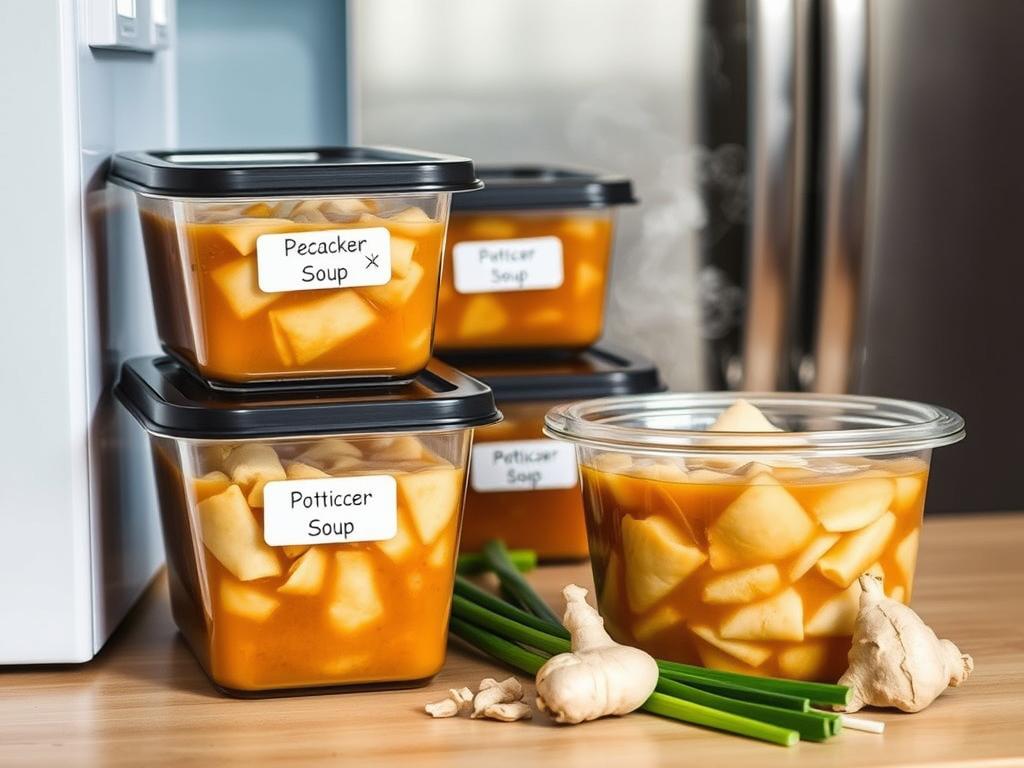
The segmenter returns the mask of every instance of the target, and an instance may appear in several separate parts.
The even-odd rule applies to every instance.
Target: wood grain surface
[[[927,519],[913,606],[939,631],[975,656],[976,672],[964,687],[950,691],[927,710],[915,715],[868,713],[888,722],[884,736],[847,731],[828,744],[801,743],[789,750],[639,714],[572,727],[555,726],[545,719],[509,724],[464,719],[435,721],[422,714],[422,706],[452,686],[475,685],[482,677],[504,675],[503,668],[454,648],[445,669],[428,687],[410,691],[358,693],[247,701],[228,699],[214,691],[177,635],[169,614],[165,581],[161,577],[96,661],[77,667],[16,668],[0,671],[0,766],[187,766],[334,765],[341,764],[470,767],[517,765],[569,767],[671,765],[702,766],[1024,766],[1024,514]],[[589,568],[580,565],[543,568],[530,577],[551,600],[567,580],[590,584]]]

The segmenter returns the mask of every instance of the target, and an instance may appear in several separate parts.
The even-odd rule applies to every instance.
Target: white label
[[[330,288],[384,285],[391,280],[390,233],[385,227],[327,230],[260,235],[257,239],[258,284],[261,291],[269,293]]]
[[[458,292],[463,294],[532,290],[544,290],[559,288],[564,281],[562,243],[558,237],[545,237],[484,241],[468,241],[457,243],[453,249],[453,266],[455,287]]]
[[[264,486],[264,541],[271,546],[278,546],[388,540],[397,535],[397,483],[392,475],[374,475],[333,478],[275,481]]]
[[[568,443],[545,439],[481,443],[474,446],[471,467],[471,485],[476,492],[512,491],[523,491],[573,488],[577,483],[577,464],[574,446]]]

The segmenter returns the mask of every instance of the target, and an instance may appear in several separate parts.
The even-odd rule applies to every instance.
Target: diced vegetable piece
[[[335,552],[336,583],[333,601],[328,609],[329,620],[334,628],[343,633],[352,633],[364,628],[380,619],[385,611],[379,595],[374,575],[375,569],[372,556],[367,551],[343,549]]]
[[[680,630],[684,621],[684,616],[677,608],[671,605],[663,605],[635,623],[633,629],[633,634],[638,641],[645,642],[673,628]]]
[[[449,527],[445,534],[440,537],[432,548],[427,557],[427,565],[432,568],[449,568],[454,565],[455,551],[455,531],[454,527]]]
[[[337,476],[350,474],[350,470],[362,469],[367,466],[364,461],[351,456],[340,456],[327,468],[332,476]]]
[[[823,576],[844,589],[848,587],[873,563],[878,559],[885,547],[893,531],[896,521],[895,514],[889,512],[867,527],[855,532],[847,534],[818,561],[817,568]]]
[[[712,484],[717,484],[736,483],[738,478],[735,475],[706,468],[698,467],[689,471],[688,476],[689,482]]]
[[[448,525],[459,509],[463,485],[463,474],[461,470],[445,468],[439,468],[408,474],[397,475],[397,479],[400,496],[404,501],[412,517],[421,541],[431,545]]]
[[[682,483],[688,481],[688,473],[679,464],[664,462],[659,462],[652,464],[635,466],[631,473],[635,476],[659,481]]]
[[[765,640],[802,641],[804,636],[802,601],[796,591],[790,588],[775,596],[762,601],[746,605],[738,609],[723,621],[720,628],[720,634],[723,638],[731,640]]]
[[[601,472],[614,473],[623,473],[630,469],[633,463],[632,457],[628,454],[620,453],[607,452],[597,455],[593,460],[593,466]]]
[[[276,202],[272,209],[272,216],[283,219],[287,219],[297,207],[301,201],[293,199],[287,199]]]
[[[298,456],[298,461],[313,464],[323,468],[330,468],[342,457],[361,459],[364,455],[361,449],[349,441],[339,438],[329,438],[319,440]]]
[[[239,446],[231,451],[224,460],[224,467],[234,482],[247,489],[247,501],[250,506],[263,507],[263,487],[268,482],[286,479],[286,473],[274,449],[268,445],[257,443],[247,443]]]
[[[220,599],[221,607],[228,612],[255,621],[265,621],[278,608],[280,601],[268,595],[255,588],[226,579],[220,582]]]
[[[796,679],[813,680],[820,679],[827,669],[828,661],[828,642],[821,640],[806,640],[802,643],[785,648],[779,652],[777,657],[780,674],[784,677]]]
[[[644,612],[677,587],[706,561],[707,557],[692,541],[688,541],[680,531],[664,518],[654,517],[639,519],[626,515],[622,522],[622,532],[626,590],[630,608],[636,612]]]
[[[397,564],[405,560],[416,548],[417,542],[412,532],[411,526],[404,514],[399,513],[397,524],[396,535],[390,539],[375,542],[376,546],[390,559]]]
[[[284,462],[287,479],[291,480],[304,479],[320,479],[330,477],[330,475],[317,468],[299,461]]]
[[[293,559],[301,555],[309,549],[311,545],[285,545],[279,548],[288,559]]]
[[[585,261],[581,261],[577,266],[575,272],[575,277],[576,281],[574,294],[577,298],[581,298],[585,297],[592,292],[600,289],[604,279],[604,274],[601,269],[589,262]]]
[[[840,533],[822,533],[813,539],[794,559],[788,570],[788,580],[793,583],[803,577],[816,563],[840,538]]]
[[[459,326],[459,336],[466,339],[478,338],[496,333],[508,326],[510,319],[507,312],[501,302],[489,294],[476,294],[466,304]]]
[[[698,641],[697,649],[703,666],[713,669],[723,670],[747,675],[760,676],[766,676],[765,671],[743,663],[734,657],[705,642]]]
[[[764,643],[723,639],[710,627],[702,625],[690,625],[690,630],[696,635],[719,650],[752,667],[757,667],[764,663],[770,656],[772,652],[771,646]]]
[[[279,575],[281,571],[279,562],[273,551],[264,543],[261,530],[238,486],[233,485],[223,492],[198,502],[197,506],[203,542],[216,559],[239,580],[246,581]]]
[[[220,471],[212,471],[192,481],[197,500],[201,500],[220,493],[227,489],[231,484],[230,478],[224,473]]]
[[[895,505],[899,510],[903,511],[908,509],[917,503],[924,488],[924,482],[922,476],[905,476],[896,478],[895,482],[896,486]]]
[[[739,399],[721,413],[708,429],[708,431],[723,432],[777,432],[782,431],[769,421],[757,407],[743,399]]]
[[[726,604],[745,603],[760,599],[775,592],[781,587],[782,583],[778,568],[773,564],[764,564],[755,567],[716,576],[705,583],[702,594],[702,599],[705,603],[716,604]]]
[[[425,270],[420,264],[412,261],[405,276],[393,276],[389,282],[383,285],[359,288],[360,293],[368,299],[376,306],[391,309],[400,307],[408,301],[424,276]]]
[[[848,588],[826,600],[807,619],[805,625],[805,633],[810,636],[824,637],[852,635],[859,608],[860,595],[862,591],[859,582],[855,580]],[[877,562],[867,572],[884,579],[884,572]]]
[[[566,321],[566,315],[561,308],[553,307],[544,307],[530,312],[522,321],[525,326],[532,327],[558,326]]]
[[[482,240],[498,240],[516,238],[517,230],[515,224],[507,218],[495,217],[476,217],[472,222],[470,227],[471,237]]]
[[[280,233],[295,229],[294,222],[288,219],[260,217],[256,218],[239,218],[216,225],[218,231],[224,239],[228,241],[241,256],[248,256],[255,253],[258,237],[264,234],[273,234]]]
[[[370,653],[359,653],[339,657],[325,664],[322,668],[323,673],[330,679],[343,679],[349,681],[356,672],[369,666],[375,656]]]
[[[915,528],[900,541],[896,546],[894,552],[894,558],[904,578],[908,583],[913,577],[916,566],[917,555],[919,547],[919,529]]]
[[[372,213],[377,210],[377,205],[375,201],[371,199],[370,200],[351,197],[344,198],[333,198],[325,200],[319,205],[320,209],[324,214],[342,216],[353,216],[364,213]]]
[[[390,241],[391,263],[393,277],[404,278],[409,274],[413,261],[412,261],[417,245],[416,241],[391,235]],[[422,273],[423,268],[417,264]]]
[[[295,363],[294,355],[282,330],[276,323],[270,323],[271,335],[273,342],[275,351],[278,355],[278,359],[286,366],[293,366]]]
[[[250,257],[245,257],[216,268],[210,273],[210,277],[224,296],[233,313],[240,319],[246,319],[256,314],[279,298],[283,294],[277,293],[266,293],[260,290],[257,280],[257,272],[255,260]]]
[[[828,532],[845,532],[858,530],[872,523],[888,511],[895,494],[895,485],[892,480],[884,478],[859,478],[836,485],[813,501],[809,506],[810,511]]]
[[[425,452],[423,444],[415,437],[407,435],[401,435],[391,440],[384,446],[373,452],[372,457],[374,461],[386,462],[395,461],[415,461],[424,457]]]
[[[388,217],[390,221],[409,222],[432,222],[433,220],[427,213],[420,208],[415,206],[411,206],[404,209],[398,213]]]
[[[352,290],[330,291],[324,298],[268,312],[270,323],[278,327],[297,363],[303,366],[372,326],[377,317],[373,308]]]
[[[584,239],[592,239],[598,236],[602,230],[601,222],[593,218],[576,216],[576,217],[568,218],[562,222],[561,227],[562,232],[569,236]]]
[[[286,594],[305,595],[314,595],[321,591],[328,564],[328,556],[322,548],[313,546],[290,565],[288,578],[284,584],[278,588],[278,592]]]
[[[773,477],[762,475],[757,477],[757,484],[752,485],[725,509],[708,530],[710,561],[714,570],[727,570],[748,565],[773,561],[787,557],[805,545],[815,529],[814,523],[796,500]]]
[[[273,210],[271,206],[265,202],[259,202],[248,206],[242,210],[242,215],[248,217],[268,217],[273,216]]]

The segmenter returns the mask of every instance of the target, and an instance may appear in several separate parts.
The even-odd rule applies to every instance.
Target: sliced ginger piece
[[[289,575],[286,581],[277,591],[284,594],[299,595],[315,595],[321,591],[328,564],[328,556],[322,548],[313,546],[291,564],[289,571]]]
[[[448,525],[459,510],[463,488],[463,471],[452,468],[438,468],[407,474],[396,475],[400,497],[411,515],[420,538],[426,544],[432,544]]]
[[[790,588],[775,596],[759,602],[748,604],[738,609],[721,622],[719,634],[726,640],[744,640],[765,641],[769,640],[802,641],[804,636],[803,615],[803,606],[799,595],[794,589]]]
[[[268,315],[272,326],[277,327],[298,365],[307,364],[359,334],[364,332],[376,322],[377,316],[372,307],[353,290],[328,291],[326,297],[271,311]]]
[[[718,635],[711,627],[703,625],[690,625],[689,629],[697,636],[719,650],[752,667],[759,667],[771,656],[772,650],[770,645],[763,643],[725,639]]]
[[[244,585],[228,579],[223,579],[220,584],[220,604],[225,611],[254,621],[263,622],[280,606],[280,601],[256,588]]]
[[[211,279],[221,292],[232,312],[240,319],[248,319],[281,297],[281,293],[267,293],[260,290],[257,280],[257,271],[255,258],[245,257],[216,268],[210,274]]]
[[[764,564],[746,569],[715,576],[705,583],[702,592],[702,601],[711,604],[730,604],[751,602],[760,599],[777,591],[781,587],[782,582],[778,568],[773,564]]]
[[[395,309],[403,306],[408,302],[423,278],[425,271],[421,265],[415,262],[410,262],[405,276],[393,276],[389,282],[383,285],[363,287],[359,289],[361,294],[378,307],[389,309]]]
[[[330,477],[329,474],[311,465],[298,461],[284,462],[286,475],[288,480],[311,479],[321,479]]]
[[[723,511],[708,530],[710,562],[714,570],[725,570],[779,560],[789,556],[806,544],[815,529],[814,523],[796,500],[771,476],[759,475],[756,484],[752,484]]]
[[[201,501],[211,496],[216,495],[224,491],[232,484],[230,478],[223,472],[215,470],[193,480],[193,486],[197,500]]]
[[[335,552],[335,587],[333,601],[328,609],[328,617],[331,624],[338,631],[344,633],[354,633],[376,622],[384,615],[384,607],[380,597],[375,578],[376,569],[371,554],[363,550],[342,549]]]
[[[279,575],[281,571],[279,562],[272,549],[265,544],[258,523],[238,486],[232,484],[227,490],[198,502],[197,507],[203,543],[216,559],[239,580],[246,581]]]
[[[721,413],[708,429],[708,431],[719,432],[778,432],[782,430],[770,422],[758,408],[745,399],[738,399]]]
[[[673,605],[663,605],[635,623],[633,627],[633,634],[638,642],[645,642],[673,628],[681,628],[684,622],[684,615]]]
[[[817,567],[821,575],[845,590],[880,557],[892,534],[896,521],[895,514],[887,512],[872,524],[858,531],[846,535],[818,560]]]
[[[916,563],[919,546],[919,540],[920,532],[918,528],[915,528],[901,540],[896,546],[894,552],[894,558],[904,579],[909,583],[912,579],[916,568]]]
[[[812,569],[820,558],[831,549],[840,538],[840,533],[822,533],[814,538],[795,558],[788,569],[788,581],[796,582]]]
[[[819,680],[827,670],[829,657],[829,643],[824,640],[805,640],[801,643],[784,648],[778,653],[777,658],[780,673],[783,677],[804,680]]]
[[[888,511],[893,501],[896,491],[895,483],[891,479],[875,477],[866,478],[861,477],[836,485],[815,499],[809,506],[809,510],[826,530],[832,532],[845,532],[858,530],[872,523]]]
[[[276,234],[290,231],[295,229],[295,223],[289,219],[262,217],[254,218],[240,218],[213,225],[218,233],[242,256],[250,256],[256,252],[257,241],[260,236],[266,234]]]
[[[510,318],[502,303],[491,294],[476,294],[467,302],[459,324],[459,336],[464,339],[472,339],[488,336],[499,332],[510,324]]]
[[[853,631],[859,607],[859,602],[862,589],[856,580],[849,587],[827,599],[805,620],[805,635],[819,637],[850,636]],[[878,578],[884,578],[884,571],[877,562],[867,572]]]
[[[681,584],[707,560],[707,556],[666,519],[659,517],[640,519],[627,515],[622,519],[622,533],[626,591],[630,608],[639,614],[646,611]]]

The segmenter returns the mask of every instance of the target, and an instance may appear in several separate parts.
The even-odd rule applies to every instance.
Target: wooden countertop
[[[249,767],[277,763],[332,764],[357,758],[370,765],[441,766],[557,765],[561,768],[574,766],[672,764],[703,766],[981,766],[1024,766],[1024,514],[929,519],[925,526],[914,605],[941,635],[950,637],[975,658],[976,672],[963,688],[949,691],[926,711],[915,715],[869,713],[888,722],[884,736],[847,731],[828,744],[802,743],[788,750],[641,714],[572,727],[555,726],[544,718],[512,724],[467,720],[432,720],[422,713],[423,703],[442,697],[448,687],[476,684],[482,677],[508,674],[503,668],[454,648],[445,669],[428,687],[409,691],[361,693],[247,701],[225,698],[214,691],[176,633],[168,609],[165,579],[160,579],[97,659],[81,667],[13,669],[0,671],[0,765],[36,766],[243,765]],[[546,596],[553,598],[567,580],[590,584],[589,568],[581,565],[544,568],[530,576]]]

